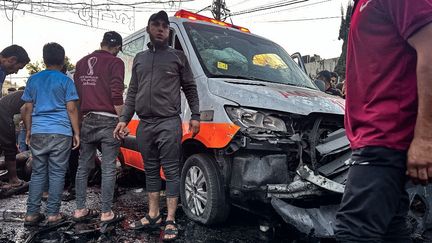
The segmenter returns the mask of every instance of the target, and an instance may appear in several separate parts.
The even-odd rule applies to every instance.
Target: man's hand
[[[118,140],[124,139],[129,133],[129,129],[127,128],[127,124],[124,122],[119,122],[116,127],[114,131],[113,132],[113,136]]]
[[[30,146],[31,132],[32,131],[26,130],[26,134],[25,143],[29,146]]]
[[[200,121],[194,120],[190,120],[189,128],[189,132],[192,132],[192,136],[193,138],[199,133],[200,129]]]
[[[80,144],[80,138],[79,134],[74,134],[73,139],[73,146],[72,150],[77,150],[75,149],[79,148]]]
[[[412,180],[415,184],[420,183],[426,185],[430,181],[432,181],[432,139],[418,138],[415,137],[412,142],[408,151],[407,166],[407,175],[411,177]]]

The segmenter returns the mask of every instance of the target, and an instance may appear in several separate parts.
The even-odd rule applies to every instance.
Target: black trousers
[[[162,166],[166,181],[166,197],[179,197],[180,174],[179,171],[181,152],[181,142],[182,134],[181,119],[178,117],[166,118],[151,118],[141,119],[141,120],[137,129],[137,138],[138,148],[142,155],[144,162],[144,166],[146,178],[146,188],[148,192],[159,192],[161,188],[160,168]]]
[[[400,243],[411,242],[409,228],[408,230],[406,219],[409,207],[409,198],[405,189],[405,185],[407,181],[406,172],[406,165],[407,157],[406,152],[399,151],[381,147],[367,147],[353,151],[352,159],[353,165],[349,171],[347,182],[340,209],[336,216],[335,233],[336,237],[339,242],[364,242],[373,243],[377,242]]]

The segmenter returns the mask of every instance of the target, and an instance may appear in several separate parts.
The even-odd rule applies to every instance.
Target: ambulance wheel
[[[180,194],[183,210],[188,217],[193,221],[208,225],[224,222],[229,214],[229,204],[224,189],[221,176],[215,161],[212,157],[206,154],[195,154],[186,159],[181,173],[180,190]]]

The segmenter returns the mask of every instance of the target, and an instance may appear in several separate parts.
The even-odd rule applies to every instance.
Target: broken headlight
[[[286,132],[287,130],[285,123],[283,120],[274,116],[268,115],[262,112],[254,110],[237,107],[224,107],[228,115],[233,122],[238,125],[245,128],[264,128],[269,130],[274,131]]]

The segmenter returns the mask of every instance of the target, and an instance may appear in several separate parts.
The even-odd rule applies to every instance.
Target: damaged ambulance
[[[182,141],[181,198],[183,210],[190,219],[203,224],[212,224],[225,221],[231,205],[252,209],[271,207],[288,223],[300,231],[307,234],[311,231],[318,237],[333,236],[332,224],[335,210],[344,189],[350,154],[349,144],[343,128],[344,100],[321,92],[286,51],[274,42],[250,33],[248,29],[186,11],[180,10],[170,20],[170,47],[184,51],[192,68],[200,97],[201,131],[194,139],[188,131],[188,121],[191,114],[185,98],[182,93],[183,137]],[[130,80],[130,73],[133,59],[137,53],[145,50],[150,39],[143,28],[125,39],[121,57],[126,63],[126,85]],[[131,131],[121,148],[121,160],[127,165],[142,170],[144,161],[138,151],[135,134],[139,120],[136,115],[128,125]]]

